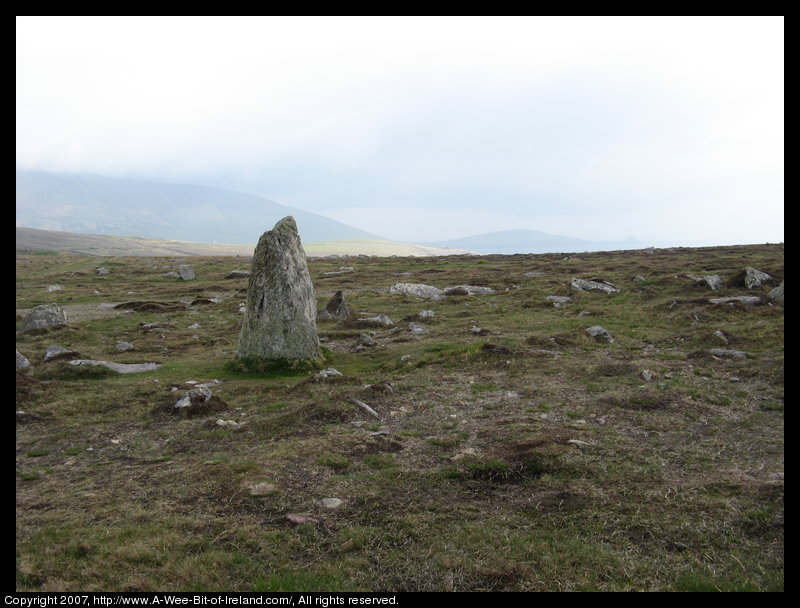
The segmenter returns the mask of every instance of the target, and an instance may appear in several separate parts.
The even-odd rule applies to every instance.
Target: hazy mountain
[[[612,249],[623,249],[641,247],[638,241],[632,237],[625,241],[616,243],[588,241],[566,236],[531,230],[506,230],[427,244],[432,246],[465,249],[482,254],[546,253],[551,252],[569,252],[596,251]]]
[[[61,174],[16,170],[16,225],[48,230],[186,241],[201,243],[253,244],[279,220],[291,214],[297,222],[302,240],[306,242],[329,241],[344,239],[377,239],[381,237],[322,216],[283,205],[262,197],[217,188],[104,177],[88,174]]]

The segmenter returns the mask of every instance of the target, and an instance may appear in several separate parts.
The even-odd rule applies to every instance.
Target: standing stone
[[[317,363],[321,361],[320,345],[316,329],[316,307],[314,290],[294,218],[288,216],[277,223],[274,228],[261,236],[254,253],[248,285],[246,308],[238,345],[237,356],[244,367],[254,370],[277,363]]]
[[[21,332],[25,332],[67,326],[68,320],[66,313],[62,307],[56,304],[47,304],[34,307],[26,314],[22,321]]]
[[[191,280],[195,279],[195,274],[192,265],[180,265],[178,271],[179,269],[179,275],[182,280]]]
[[[317,320],[322,321],[334,321],[341,322],[346,321],[349,317],[349,311],[341,290],[336,292],[328,302],[325,308],[320,311],[317,316]]]

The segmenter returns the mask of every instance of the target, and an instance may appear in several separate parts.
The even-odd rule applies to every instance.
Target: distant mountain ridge
[[[61,174],[17,169],[16,174],[16,225],[48,230],[88,234],[111,235],[204,243],[255,244],[261,235],[283,217],[292,215],[297,222],[302,240],[306,242],[332,241],[343,239],[377,239],[381,237],[323,216],[280,204],[259,196],[210,187],[105,177],[89,174]]]
[[[633,237],[621,242],[598,242],[585,240],[533,230],[517,229],[480,234],[451,240],[425,243],[431,246],[465,249],[482,254],[546,253],[561,252],[599,251],[605,249],[628,249],[641,247],[640,243]]]

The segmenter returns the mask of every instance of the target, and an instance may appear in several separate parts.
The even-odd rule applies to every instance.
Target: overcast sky
[[[116,17],[16,17],[16,167],[215,185],[265,196],[280,203],[316,212],[392,239],[416,242],[449,239],[497,230],[527,228],[592,240],[613,240],[635,236],[644,241],[710,245],[783,241],[784,23],[783,17],[593,18]]]

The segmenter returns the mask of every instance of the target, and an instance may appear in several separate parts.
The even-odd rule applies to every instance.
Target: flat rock
[[[586,280],[573,277],[571,281],[571,287],[576,290],[581,291],[597,291],[607,293],[615,293],[620,291],[608,283],[595,280]]]
[[[742,351],[727,349],[715,348],[707,351],[713,356],[724,358],[741,359],[746,359],[746,353]]]
[[[33,331],[68,326],[68,319],[65,310],[57,304],[45,304],[33,308],[23,317],[21,329],[22,333]]]
[[[435,300],[442,297],[442,290],[432,286],[424,284],[412,283],[394,283],[389,289],[389,294],[414,296],[419,298]]]
[[[99,267],[95,269],[96,274],[101,275],[106,275],[110,273],[111,272],[107,269],[103,267]]]
[[[285,516],[289,522],[295,525],[299,525],[308,523],[315,524],[319,523],[317,519],[309,516],[298,514],[289,514]]]
[[[714,305],[725,304],[740,304],[746,306],[755,306],[760,305],[763,303],[760,297],[756,296],[733,296],[729,297],[711,298],[707,301]]]
[[[115,346],[116,350],[120,351],[122,352],[131,350],[135,348],[133,344],[123,341],[118,341]]]
[[[48,346],[43,356],[43,361],[49,361],[58,358],[62,358],[70,356],[74,357],[78,354],[74,351],[58,346]]]
[[[452,287],[446,288],[443,292],[445,296],[466,295],[470,296],[475,295],[484,295],[495,292],[495,290],[491,288],[478,286],[466,285],[459,285]]]
[[[559,296],[551,295],[545,297],[545,300],[552,303],[555,308],[559,308],[566,304],[571,303],[572,301],[571,297],[565,296]]]
[[[324,508],[331,509],[335,509],[341,507],[344,503],[344,501],[338,498],[329,497],[327,498],[323,498],[317,501],[318,505]]]
[[[155,371],[159,366],[159,364],[149,362],[137,364],[124,364],[104,361],[88,360],[72,360],[68,362],[72,366],[102,366],[121,374],[137,373]]]
[[[394,324],[390,318],[384,314],[380,314],[374,317],[364,318],[360,318],[356,320],[363,325],[371,325],[377,327],[390,327],[394,325]]]
[[[330,368],[326,368],[320,371],[313,376],[316,381],[323,381],[333,377],[342,376],[344,375],[341,372],[331,366]]]

